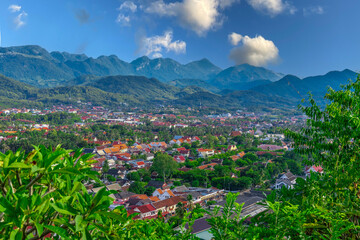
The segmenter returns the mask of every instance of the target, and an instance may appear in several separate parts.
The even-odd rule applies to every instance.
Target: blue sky
[[[356,0],[240,0],[134,0],[130,1],[110,0],[0,0],[0,11],[1,43],[2,47],[33,44],[39,45],[50,51],[66,51],[72,53],[83,53],[93,57],[115,54],[122,60],[131,61],[140,56],[145,55],[152,57],[169,57],[183,63],[206,58],[222,68],[243,63],[266,67],[279,72],[294,74],[302,77],[326,73],[331,70],[341,70],[347,68],[360,71],[360,30],[357,15],[360,8],[360,1]]]

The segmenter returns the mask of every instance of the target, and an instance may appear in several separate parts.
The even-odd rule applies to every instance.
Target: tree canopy
[[[163,153],[159,153],[155,155],[154,161],[152,167],[153,170],[156,171],[159,175],[163,177],[164,181],[172,175],[177,169],[178,165],[176,161],[170,156],[167,154]]]

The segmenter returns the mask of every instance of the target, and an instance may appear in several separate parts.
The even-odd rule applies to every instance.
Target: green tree
[[[129,188],[129,191],[137,194],[144,194],[145,190],[145,189],[142,183],[138,181],[136,181],[132,183]]]
[[[146,188],[144,193],[148,196],[152,196],[152,195],[156,189],[155,187],[151,186],[150,186]]]
[[[293,160],[289,160],[285,162],[287,163],[289,169],[293,174],[298,175],[298,176],[303,175],[303,169],[300,163]]]
[[[252,236],[258,239],[266,238],[283,239],[360,239],[359,225],[360,215],[358,211],[360,207],[360,127],[360,79],[343,86],[338,92],[330,88],[324,98],[328,103],[325,107],[321,107],[310,97],[310,104],[299,108],[310,118],[306,121],[306,125],[298,133],[286,129],[285,135],[294,141],[295,152],[311,156],[303,162],[307,165],[323,166],[323,174],[313,173],[306,180],[298,178],[297,183],[293,189],[283,189],[276,194],[275,192],[268,196],[266,203],[267,208],[271,211],[261,216],[249,229]],[[267,224],[267,228],[257,228],[263,224]]]
[[[136,170],[135,172],[131,172],[127,174],[127,178],[130,180],[135,181],[140,181],[141,179],[141,178],[138,172]]]
[[[158,173],[159,175],[163,177],[164,182],[177,170],[178,166],[177,162],[170,156],[168,154],[164,153],[160,153],[156,155],[153,162],[152,169]]]
[[[250,162],[252,162],[252,163],[257,161],[259,160],[257,156],[253,153],[246,153],[243,157],[242,159],[247,160]]]

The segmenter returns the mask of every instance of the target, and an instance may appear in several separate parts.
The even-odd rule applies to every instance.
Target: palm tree
[[[185,213],[184,204],[181,202],[179,202],[176,206],[176,211],[175,209],[176,215],[180,218],[178,219],[182,219],[183,218]]]
[[[193,206],[192,199],[193,201],[193,197],[190,193],[188,196],[187,194],[187,200],[189,204],[189,209],[192,210]]]

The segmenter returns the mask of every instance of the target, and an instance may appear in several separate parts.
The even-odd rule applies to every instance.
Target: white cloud
[[[130,26],[130,21],[131,21],[129,16],[125,16],[124,14],[118,14],[116,21],[118,23],[122,25],[123,26]]]
[[[28,14],[24,11],[23,11],[17,15],[13,20],[13,22],[16,28],[17,29],[25,25],[26,23],[24,19],[25,18],[26,18]],[[13,4],[8,7],[8,10],[13,13],[16,13],[21,11],[22,7],[19,5],[17,5]]]
[[[8,7],[9,11],[14,13],[15,12],[19,12],[20,11],[22,7],[18,5],[13,5],[15,4],[11,5]]]
[[[115,21],[123,26],[131,26],[131,18],[129,14],[134,13],[137,11],[137,5],[135,4],[131,1],[124,1],[117,10],[121,12],[118,15],[116,20]],[[126,14],[126,15],[124,14],[125,12]]]
[[[234,33],[229,35],[229,39],[232,44],[236,42],[243,45],[236,47],[232,49],[229,56],[237,65],[247,63],[254,66],[264,66],[270,63],[276,63],[279,58],[279,50],[272,41],[264,39],[262,36],[257,36],[253,38]]]
[[[159,0],[152,2],[146,9],[145,7],[145,12],[149,13],[153,13],[158,15],[161,16],[174,16],[178,15],[182,6],[183,5],[179,2],[170,3],[166,4],[163,0]]]
[[[137,5],[130,1],[124,1],[126,2],[122,3],[118,9],[119,10],[129,10],[134,13],[135,12],[137,11]]]
[[[248,0],[248,3],[256,10],[264,12],[272,16],[275,16],[281,13],[286,12],[293,14],[296,12],[296,8],[289,3],[282,0]]]
[[[230,34],[229,33],[228,38],[229,40],[232,45],[234,46],[238,45],[238,43],[242,40],[243,36],[234,32]]]
[[[179,40],[173,41],[173,32],[171,31],[166,31],[163,36],[159,35],[158,35],[150,37],[142,37],[140,41],[140,51],[144,54],[151,57],[156,58],[161,57],[163,51],[168,52],[172,51],[178,54],[187,52],[186,51],[186,43],[183,41]]]
[[[160,53],[155,53],[151,56],[154,58],[161,58],[164,56]]]
[[[315,15],[320,15],[324,14],[324,10],[323,7],[319,6],[312,6],[314,7],[303,8],[303,12],[304,16]]]
[[[146,8],[144,12],[156,14],[162,16],[175,17],[179,22],[182,27],[189,29],[195,32],[199,35],[204,35],[208,31],[222,24],[223,17],[219,10],[230,6],[234,3],[239,1],[237,0],[183,0],[179,2],[166,3],[162,0],[158,0],[153,2]]]
[[[24,19],[26,17],[27,17],[28,14],[24,11],[22,13],[18,14],[18,15],[14,20],[15,27],[18,29],[19,28],[25,25],[26,23]]]

